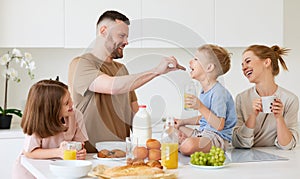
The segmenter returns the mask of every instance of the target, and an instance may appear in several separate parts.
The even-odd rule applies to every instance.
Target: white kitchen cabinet
[[[65,47],[70,48],[86,48],[90,47],[96,36],[96,24],[100,15],[107,10],[116,10],[122,13],[128,17],[131,22],[129,33],[129,47],[140,46],[134,39],[139,36],[134,33],[138,33],[138,29],[141,27],[135,27],[136,23],[134,21],[141,18],[141,0],[132,0],[128,1],[118,0],[88,0],[90,1],[82,0],[65,0]]]
[[[151,47],[149,48],[164,47],[183,47],[185,48],[190,47],[194,48],[206,43],[214,43],[214,34],[215,30],[214,23],[214,15],[215,11],[214,6],[214,0],[191,0],[187,1],[177,0],[142,0],[142,16],[143,20],[142,25],[142,47],[144,48]]]
[[[216,14],[215,21],[216,43],[223,46],[232,47],[241,47],[248,46],[252,44],[260,44],[271,45],[275,44],[282,45],[283,43],[283,0],[225,0],[215,0],[215,10]]]
[[[24,135],[21,129],[12,129],[8,130],[0,130],[0,144],[1,148],[0,157],[0,167],[1,175],[0,173],[1,178],[6,179],[7,179],[11,178],[12,172],[12,168],[14,163],[21,151],[23,147],[24,139]]]
[[[24,1],[20,0],[1,0],[0,9],[0,28],[1,26],[0,35],[0,47],[64,47],[64,1],[60,0],[28,0]]]

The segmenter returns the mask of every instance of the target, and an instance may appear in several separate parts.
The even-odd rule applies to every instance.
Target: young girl
[[[67,141],[77,141],[82,143],[83,149],[77,152],[77,159],[84,160],[86,156],[86,151],[84,148],[83,143],[88,140],[88,139],[84,123],[82,119],[83,117],[81,113],[72,107],[73,103],[66,85],[60,82],[51,80],[42,80],[33,85],[30,90],[28,96],[24,112],[21,123],[21,126],[25,135],[24,147],[21,155],[24,155],[29,158],[38,159],[63,158],[63,154]],[[20,164],[20,157],[18,157],[12,173],[14,178],[35,178]]]
[[[287,54],[288,49],[278,47],[277,45],[270,47],[262,45],[251,45],[243,52],[242,69],[244,76],[252,83],[256,85],[238,94],[236,98],[236,107],[238,119],[237,125],[234,127],[232,144],[236,147],[243,148],[250,148],[255,146],[259,147],[266,146],[276,146],[281,149],[293,149],[296,145],[299,139],[298,124],[298,119],[299,101],[297,96],[288,90],[281,87],[275,82],[275,78],[280,72],[279,61],[284,71],[287,67],[282,57],[282,56]],[[261,96],[276,96],[276,98],[273,102],[271,107],[272,113],[262,113],[262,103]]]
[[[191,75],[192,78],[198,80],[202,86],[202,90],[199,98],[193,95],[188,95],[185,100],[185,104],[188,108],[192,108],[199,111],[201,115],[192,118],[184,119],[175,119],[175,126],[179,131],[180,152],[185,155],[189,155],[197,151],[209,152],[211,146],[221,147],[221,148],[225,149],[227,143],[231,141],[232,133],[232,129],[236,123],[236,116],[234,102],[232,97],[228,90],[216,79],[227,72],[230,68],[230,56],[224,48],[214,45],[204,45],[198,49],[195,55],[195,58],[190,61]],[[195,125],[200,124],[199,130],[187,127],[184,125]]]

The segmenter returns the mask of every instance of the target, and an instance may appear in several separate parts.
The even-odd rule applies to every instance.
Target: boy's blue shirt
[[[225,124],[223,130],[219,131],[211,126],[210,125],[203,116],[200,120],[200,131],[207,130],[213,131],[219,135],[224,139],[228,141],[232,141],[232,130],[235,125],[237,121],[237,117],[236,114],[234,101],[230,93],[223,85],[218,82],[207,92],[201,91],[199,98],[202,103],[212,112],[218,117],[221,117],[225,119]]]

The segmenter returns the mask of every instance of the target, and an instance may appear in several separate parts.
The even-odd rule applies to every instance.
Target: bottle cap
[[[146,108],[146,105],[139,105],[139,108]]]

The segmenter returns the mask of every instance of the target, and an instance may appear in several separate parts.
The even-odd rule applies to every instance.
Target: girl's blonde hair
[[[33,85],[30,89],[25,107],[24,113],[22,118],[21,125],[24,133],[30,135],[34,134],[42,138],[47,138],[45,137],[53,136],[59,133],[67,130],[67,127],[63,125],[64,121],[60,118],[60,114],[61,110],[63,97],[67,94],[69,88],[65,84],[58,81],[50,80],[42,80]]]
[[[288,69],[282,57],[283,55],[287,55],[287,54],[290,49],[282,48],[276,45],[272,46],[271,48],[264,45],[251,45],[242,53],[244,53],[248,51],[252,51],[255,55],[261,59],[265,59],[270,58],[271,60],[272,70],[272,74],[275,76],[279,74],[280,68],[279,69],[278,60],[284,70],[288,71]]]

